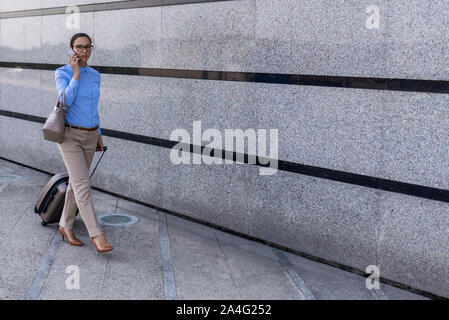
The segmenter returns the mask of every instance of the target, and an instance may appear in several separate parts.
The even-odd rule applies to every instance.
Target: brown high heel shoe
[[[74,239],[73,241],[69,239],[64,229],[60,226],[59,228],[59,231],[61,234],[63,242],[66,237],[70,245],[77,246],[82,246],[83,244],[79,239],[75,237],[75,241]]]
[[[98,246],[96,242],[95,243],[94,238],[97,238],[95,237],[91,237],[91,240],[94,245],[95,246],[97,251],[101,253],[106,252],[113,250],[112,246],[109,245],[109,244],[105,247],[102,248]]]

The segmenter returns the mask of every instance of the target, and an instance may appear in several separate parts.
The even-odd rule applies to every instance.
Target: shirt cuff
[[[74,86],[79,84],[79,80],[74,79],[76,78],[71,78],[71,82],[70,80],[69,87],[70,85]]]

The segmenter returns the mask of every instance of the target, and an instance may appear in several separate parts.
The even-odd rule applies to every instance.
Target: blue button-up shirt
[[[65,105],[69,107],[65,119],[65,123],[90,128],[98,125],[98,133],[101,134],[100,125],[100,121],[98,113],[98,104],[100,93],[100,87],[101,77],[99,72],[88,65],[85,67],[80,67],[80,75],[79,80],[73,79],[73,70],[70,63],[55,70],[55,78],[58,95],[65,91]],[[62,102],[62,97],[60,99]]]

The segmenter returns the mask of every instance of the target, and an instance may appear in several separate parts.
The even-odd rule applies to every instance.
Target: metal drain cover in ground
[[[112,214],[106,213],[108,214],[103,214],[99,216],[99,219],[100,223],[106,226],[114,226],[116,227],[125,226],[137,223],[139,220],[139,218],[133,215],[129,214],[121,213],[116,213]]]

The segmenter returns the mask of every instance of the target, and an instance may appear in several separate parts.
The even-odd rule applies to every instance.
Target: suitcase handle
[[[100,151],[101,150],[99,146],[97,146],[96,149],[96,151]],[[105,152],[107,150],[107,146],[105,146],[103,148]]]
[[[95,171],[103,156],[107,149],[107,146],[103,146],[103,151],[100,157],[95,166],[95,167],[89,177],[89,179],[90,179]],[[100,151],[100,147],[98,146],[97,145],[96,151]]]

